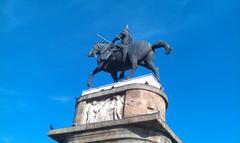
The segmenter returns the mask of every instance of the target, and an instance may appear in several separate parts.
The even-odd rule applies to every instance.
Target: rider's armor
[[[113,43],[118,40],[121,40],[121,44],[119,46],[122,50],[123,54],[123,58],[122,60],[125,64],[125,62],[128,50],[129,49],[131,45],[133,40],[132,41],[132,36],[130,34],[128,28],[128,24],[123,31],[118,35],[116,36],[112,42]]]

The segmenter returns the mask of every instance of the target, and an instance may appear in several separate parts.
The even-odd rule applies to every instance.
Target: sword
[[[96,34],[97,36],[108,43],[112,44],[111,43],[113,42],[111,42],[100,35],[98,34]]]

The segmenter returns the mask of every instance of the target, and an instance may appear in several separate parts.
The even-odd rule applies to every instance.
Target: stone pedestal
[[[165,122],[166,119],[165,114],[168,103],[168,99],[164,92],[160,88],[161,86],[152,75],[147,75],[141,77],[92,89],[88,90],[82,92],[82,96],[77,99],[75,115],[73,125],[73,127],[50,130],[48,135],[59,143],[70,143],[101,142],[128,143],[132,142],[141,143],[141,142],[148,143],[182,143],[182,142],[167,125]]]

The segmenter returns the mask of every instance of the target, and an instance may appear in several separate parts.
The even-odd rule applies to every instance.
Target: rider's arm
[[[121,39],[120,38],[118,34],[116,37],[115,35],[114,41],[113,39],[112,43],[116,43],[114,42]]]
[[[114,40],[111,42],[113,43],[118,40],[120,40],[125,36],[126,36],[124,32],[119,33],[121,34],[115,36]]]

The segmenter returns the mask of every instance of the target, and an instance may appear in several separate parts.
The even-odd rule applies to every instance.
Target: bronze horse
[[[160,48],[164,48],[167,55],[170,54],[171,50],[172,50],[167,42],[163,40],[161,40],[152,45],[149,43],[145,41],[138,41],[134,42],[128,50],[127,57],[125,63],[123,63],[122,58],[122,51],[120,48],[116,48],[117,46],[111,43],[102,42],[96,43],[93,46],[89,52],[88,56],[91,57],[98,57],[97,61],[98,65],[93,71],[90,75],[88,81],[88,87],[92,87],[92,82],[93,76],[97,73],[101,71],[104,71],[110,73],[115,83],[116,82],[120,79],[124,77],[124,71],[130,69],[131,69],[130,73],[128,74],[127,79],[129,79],[133,74],[137,68],[138,65],[140,65],[152,70],[155,76],[158,81],[160,80],[159,72],[159,68],[154,64],[155,49]],[[100,57],[104,54],[112,50],[112,53],[107,60],[102,60]],[[118,71],[121,71],[120,77],[118,79],[117,75]],[[114,49],[113,51],[111,47],[115,47]]]

